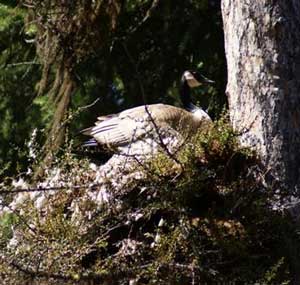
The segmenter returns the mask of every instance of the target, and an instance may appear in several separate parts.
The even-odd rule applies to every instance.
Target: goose
[[[186,70],[181,77],[180,96],[183,108],[165,104],[153,104],[140,106],[128,109],[116,114],[112,114],[98,117],[95,125],[81,131],[82,134],[93,137],[82,145],[85,147],[94,146],[104,146],[110,149],[118,149],[123,148],[134,142],[140,140],[151,132],[159,131],[161,129],[170,129],[175,131],[180,134],[186,131],[195,131],[204,124],[211,123],[211,119],[207,113],[201,108],[193,104],[191,100],[191,89],[209,83],[214,83],[196,71]]]

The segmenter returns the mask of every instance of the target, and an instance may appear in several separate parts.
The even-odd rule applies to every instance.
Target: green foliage
[[[86,187],[95,181],[97,174],[90,168],[88,160],[78,160],[68,150],[49,172],[49,184],[55,178],[58,184],[72,186],[41,196],[46,199],[45,206],[41,208],[36,206],[37,200],[26,199],[18,209],[22,218],[14,228],[22,238],[17,250],[7,247],[8,242],[7,238],[1,238],[2,250],[7,258],[1,260],[0,268],[6,268],[5,278],[12,278],[17,285],[28,276],[34,275],[40,283],[46,279],[51,284],[63,279],[62,284],[72,284],[72,282],[93,282],[100,285],[104,281],[122,284],[132,277],[142,284],[181,284],[223,282],[232,282],[268,284],[285,284],[290,278],[289,258],[283,241],[295,234],[287,219],[282,214],[271,209],[272,191],[267,191],[257,177],[261,175],[255,156],[239,146],[237,140],[238,136],[230,127],[226,118],[222,118],[215,124],[205,129],[185,143],[178,151],[175,158],[163,152],[146,163],[139,165],[131,171],[141,170],[144,178],[131,181],[124,185],[119,193],[114,186],[116,177],[107,178],[106,189],[116,196],[109,204],[100,206],[88,196],[99,191],[98,185],[92,190]],[[12,261],[17,262],[18,266],[27,270],[18,270]],[[74,190],[73,185],[83,185]],[[123,173],[124,177],[130,173]]]
[[[274,282],[276,282],[277,277],[280,272],[281,267],[285,264],[285,261],[283,257],[282,257],[266,272],[264,278],[258,283],[263,284],[274,284]],[[283,285],[287,284],[290,284],[290,282],[288,281],[284,281],[281,283],[279,283]]]
[[[15,8],[13,9],[9,7],[6,5],[0,4],[0,22],[1,32],[5,32],[8,34],[12,33],[11,32],[11,26],[14,25],[18,24],[22,24],[23,20],[23,18],[24,12],[19,9]]]
[[[33,103],[35,92],[35,88],[39,75],[38,73],[39,67],[35,59],[35,49],[33,45],[25,42],[26,37],[24,27],[24,21],[25,11],[17,7],[12,7],[1,4],[0,7],[0,100],[0,118],[1,122],[0,129],[0,134],[1,138],[0,145],[0,158],[1,178],[6,174],[23,171],[27,164],[27,156],[26,141],[29,137],[32,130],[42,124],[41,117],[40,108]]]
[[[13,199],[23,201],[16,207],[2,212],[0,219],[0,284],[40,284],[46,280],[48,284],[71,284],[82,282],[125,284],[131,278],[137,279],[140,284],[191,284],[223,282],[274,284],[288,284],[290,273],[288,248],[290,240],[297,240],[295,233],[285,216],[271,210],[272,189],[266,189],[260,179],[264,174],[254,153],[238,145],[238,135],[230,128],[227,117],[222,117],[212,125],[185,142],[175,155],[161,153],[150,161],[137,166],[144,178],[131,181],[125,185],[119,193],[115,193],[114,177],[107,180],[105,185],[115,196],[108,206],[100,206],[92,198],[100,185],[93,186],[98,174],[90,167],[88,161],[75,158],[71,153],[71,147],[64,150],[44,177],[46,185],[67,185],[66,189],[18,194],[18,199],[6,196],[2,205]],[[62,7],[66,1],[55,1],[51,9],[45,8],[49,1],[33,1],[41,7],[40,27],[32,19],[32,12],[21,8],[16,1],[0,1],[0,177],[10,182],[9,174],[24,171],[29,163],[27,144],[33,129],[45,130],[56,108],[47,94],[36,98],[37,89],[43,84],[40,62],[50,68],[44,93],[50,91],[59,66],[68,66],[76,84],[71,100],[71,109],[64,123],[68,123],[71,137],[94,120],[98,116],[141,104],[161,102],[178,105],[178,79],[184,69],[199,69],[208,77],[216,81],[215,86],[194,91],[194,98],[215,118],[219,118],[225,104],[224,92],[226,79],[220,1],[195,0],[191,1],[110,1],[125,4],[119,11],[113,11],[89,26],[87,18],[91,20],[94,10],[82,10],[79,1],[69,1],[71,6]],[[50,45],[43,41],[53,22],[56,30]],[[42,132],[37,131],[37,139],[31,142],[31,151],[39,151]],[[113,29],[104,33],[105,37],[95,36],[94,30],[101,34],[111,15]],[[74,11],[58,17],[54,12],[61,7],[63,11]],[[93,102],[97,98],[101,99],[90,108],[79,108]],[[116,86],[115,90],[110,90],[111,82]],[[40,52],[38,59],[36,52],[36,46]]]
[[[11,213],[5,213],[1,216],[0,225],[0,232],[1,238],[0,236],[1,241],[5,241],[6,242],[10,239],[12,238],[13,230],[13,226],[17,224],[18,222],[18,218],[15,214]],[[3,244],[2,245],[3,247]]]
[[[216,81],[215,86],[202,91],[195,91],[195,101],[207,108],[213,117],[218,117],[224,102],[225,70],[222,34],[222,26],[219,1],[160,1],[156,2],[148,1],[127,1],[118,13],[111,11],[112,20],[116,22],[114,30],[106,37],[95,36],[93,31],[104,31],[105,21],[94,21],[91,27],[85,20],[91,17],[80,14],[91,12],[80,8],[80,1],[70,3],[70,9],[75,9],[77,17],[71,17],[72,21],[59,21],[65,17],[56,18],[55,9],[69,10],[59,0],[52,6],[54,10],[44,8],[50,3],[43,1],[36,1],[34,11],[25,9],[15,1],[2,1],[0,7],[0,103],[0,133],[3,138],[0,143],[0,166],[2,175],[23,172],[27,167],[26,155],[28,151],[25,146],[33,129],[38,128],[38,141],[42,143],[49,132],[42,132],[48,128],[54,111],[49,105],[46,93],[53,88],[55,75],[60,65],[72,65],[72,75],[77,84],[71,99],[71,114],[83,106],[90,104],[97,98],[101,99],[89,109],[85,109],[68,124],[72,134],[92,123],[97,116],[145,103],[144,99],[149,103],[163,102],[178,105],[178,81],[183,70],[190,68],[194,69],[199,68],[206,75]],[[50,68],[44,96],[36,98],[37,91],[45,82],[39,79],[44,78],[40,63]],[[46,30],[51,28],[52,23],[56,23],[55,41],[49,40],[50,45],[44,45]],[[113,82],[118,92],[112,92],[110,86]],[[33,15],[40,13],[45,16],[35,19]],[[58,56],[54,57],[57,45],[59,45]],[[62,28],[69,23],[73,29]],[[141,83],[145,92],[144,97],[140,87]],[[63,58],[68,62],[59,62]]]

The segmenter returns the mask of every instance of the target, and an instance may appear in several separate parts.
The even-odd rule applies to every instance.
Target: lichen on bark
[[[296,1],[258,1],[254,0],[248,1],[222,0],[222,6],[228,74],[227,92],[229,103],[231,120],[235,129],[242,131],[242,143],[256,148],[266,164],[266,170],[286,185],[291,193],[300,186],[299,173],[300,150],[299,146],[300,118],[300,63],[300,51],[299,47],[300,35],[299,23],[300,13],[300,3]]]

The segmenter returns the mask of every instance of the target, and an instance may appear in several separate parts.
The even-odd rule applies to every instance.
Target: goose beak
[[[200,75],[201,77],[201,81],[204,83],[210,84],[214,84],[216,82],[214,81],[209,79],[202,75]]]

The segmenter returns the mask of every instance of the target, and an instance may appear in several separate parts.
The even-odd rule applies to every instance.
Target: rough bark
[[[300,185],[300,57],[300,0],[223,0],[222,5],[225,39],[225,45],[228,69],[228,83],[226,92],[228,96],[231,120],[235,129],[243,132],[241,139],[243,143],[256,148],[262,157],[268,171],[287,186],[290,191],[298,190]]]
[[[229,103],[231,120],[235,129],[242,131],[241,141],[246,145],[256,148],[269,172],[276,178],[292,193],[300,194],[300,108],[300,0],[223,0],[222,5],[225,39],[225,45],[228,69],[228,77],[227,92]],[[299,250],[298,241],[289,238],[283,242],[294,278],[291,284],[300,284],[299,263]],[[294,206],[293,210],[300,207]]]
[[[42,73],[42,77],[39,84],[38,94],[43,95],[47,94],[55,107],[55,111],[51,125],[47,134],[40,165],[36,166],[35,179],[43,174],[43,169],[47,168],[52,162],[63,143],[66,129],[66,119],[72,94],[76,88],[75,71],[76,67],[83,63],[91,56],[97,53],[102,53],[108,50],[111,38],[115,30],[123,1],[117,0],[77,1],[42,0],[34,0],[30,1],[21,1],[28,10],[28,24],[35,23],[37,29],[36,40],[36,47],[38,55],[43,67]],[[56,71],[55,80],[51,82],[52,71]]]
[[[47,135],[47,139],[43,148],[43,152],[44,156],[41,161],[41,162],[37,167],[35,173],[35,179],[42,176],[44,174],[44,170],[50,165],[53,160],[59,149],[63,144],[65,135],[67,119],[67,113],[69,106],[72,94],[75,88],[75,82],[70,74],[68,69],[65,69],[61,75],[61,84],[59,88],[55,92],[57,95],[55,99],[55,110],[51,126],[49,130]]]

